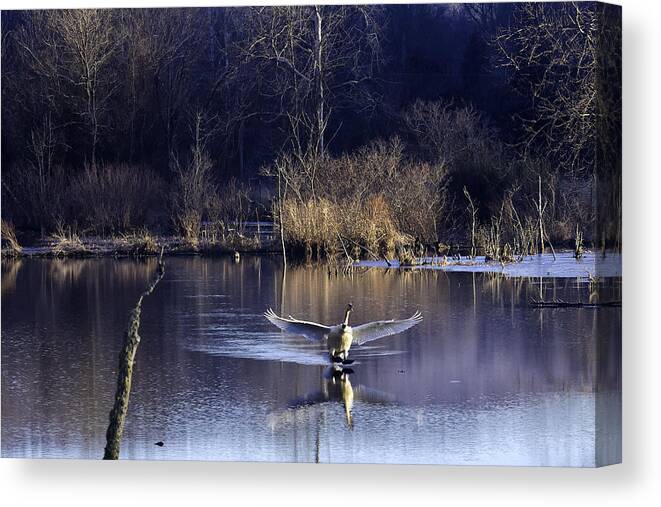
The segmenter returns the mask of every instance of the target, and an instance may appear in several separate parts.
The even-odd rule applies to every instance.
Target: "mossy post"
[[[117,387],[113,406],[109,417],[110,421],[106,434],[106,445],[103,460],[116,460],[119,456],[121,439],[123,432],[130,396],[133,368],[135,357],[140,341],[139,331],[141,308],[144,297],[150,295],[164,275],[163,248],[161,249],[156,270],[150,282],[140,296],[135,306],[132,310],[119,359]]]

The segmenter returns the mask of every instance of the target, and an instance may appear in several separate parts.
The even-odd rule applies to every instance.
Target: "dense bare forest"
[[[278,243],[305,256],[347,255],[353,257],[408,256],[430,250],[449,255],[459,245],[467,252],[505,261],[559,246],[571,246],[579,256],[583,246],[620,247],[621,83],[619,16],[608,5],[589,3],[274,7],[28,11],[2,12],[2,236],[20,249],[21,236],[56,236],[62,244],[90,236],[133,238],[147,248],[160,236],[176,236],[192,247],[260,248],[246,230],[250,222],[273,221]]]

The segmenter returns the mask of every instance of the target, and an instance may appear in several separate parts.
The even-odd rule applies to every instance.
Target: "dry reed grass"
[[[13,257],[20,256],[22,249],[17,239],[14,226],[12,222],[2,219],[0,222],[1,226],[0,231],[3,246],[2,250],[3,256]],[[4,248],[5,244],[7,248]]]
[[[295,251],[303,252],[309,261],[315,253],[318,258],[343,254],[350,258],[368,257],[376,258],[392,256],[398,243],[407,241],[408,237],[399,233],[388,204],[382,196],[378,195],[364,202],[354,201],[338,205],[325,199],[311,200],[300,203],[293,199],[289,199],[283,202],[282,209],[286,243]]]
[[[114,242],[117,248],[123,253],[127,253],[133,255],[152,255],[157,254],[160,250],[156,237],[144,228],[128,234],[123,234],[116,238],[114,238]]]
[[[55,233],[51,236],[52,248],[53,254],[57,256],[73,256],[83,254],[88,252],[79,235],[72,231],[71,227],[67,227],[58,222]]]

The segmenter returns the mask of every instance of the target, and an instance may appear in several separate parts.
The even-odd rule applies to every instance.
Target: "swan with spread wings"
[[[387,320],[370,322],[354,327],[349,326],[349,316],[353,308],[353,304],[348,304],[345,311],[344,321],[340,325],[328,326],[313,322],[296,319],[290,315],[286,318],[278,316],[270,307],[264,315],[270,322],[285,332],[302,336],[311,341],[320,342],[325,342],[329,353],[330,360],[334,363],[349,363],[348,356],[351,345],[359,345],[388,336],[400,333],[414,326],[422,321],[422,313],[416,312],[411,318],[400,320]]]

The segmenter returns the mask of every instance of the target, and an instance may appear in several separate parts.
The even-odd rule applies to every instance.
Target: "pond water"
[[[609,252],[603,253],[586,252],[581,259],[575,259],[573,253],[569,251],[561,251],[554,256],[550,254],[526,256],[516,262],[502,264],[496,261],[485,261],[485,256],[476,256],[473,260],[466,255],[458,260],[439,257],[427,257],[418,259],[419,265],[411,266],[400,266],[397,260],[387,261],[360,261],[355,264],[361,267],[376,267],[398,269],[421,269],[442,270],[448,272],[489,272],[498,273],[511,277],[579,278],[592,276],[605,277],[621,277],[621,255]]]
[[[591,290],[601,301],[621,299],[621,277],[603,277],[591,289],[587,278],[531,278],[490,273],[358,268],[343,276],[323,267],[290,267],[284,278],[279,257],[243,257],[239,263],[230,258],[167,257],[166,276],[144,304],[132,393],[120,457],[131,459],[262,460],[272,461],[590,466],[620,458],[620,407],[621,308],[532,309],[527,304],[532,298],[588,301]],[[118,356],[131,307],[155,268],[155,260],[107,259],[64,260],[26,259],[2,263],[2,457],[100,459],[115,387]],[[300,338],[283,334],[261,316],[266,309],[328,324],[340,322],[346,302],[354,303],[352,323],[409,316],[419,309],[425,320],[407,332],[351,349],[353,373],[341,377],[328,372],[324,350]]]

